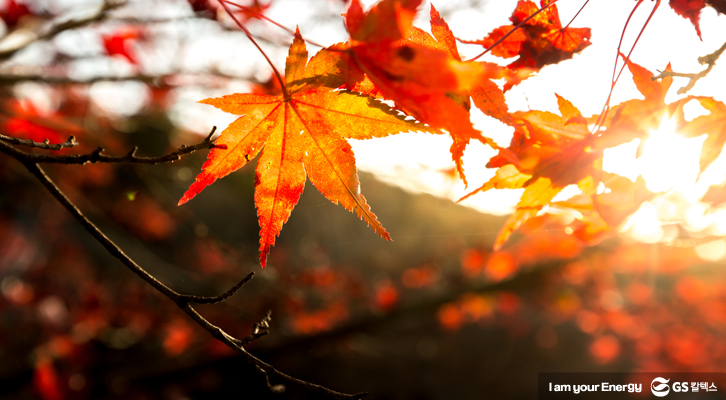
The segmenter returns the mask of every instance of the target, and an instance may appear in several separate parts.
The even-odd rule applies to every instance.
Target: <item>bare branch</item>
[[[123,1],[114,2],[106,0],[97,13],[83,18],[69,20],[53,24],[43,32],[30,35],[23,36],[21,40],[16,41],[10,46],[3,46],[0,42],[0,58],[7,58],[31,44],[41,40],[49,39],[64,31],[81,27],[91,23],[103,20],[109,11],[125,4]],[[12,33],[6,37],[10,37]]]
[[[242,346],[252,340],[267,333],[271,316],[269,312],[263,319],[254,326],[253,334],[242,340],[235,338],[207,320],[196,311],[191,304],[195,299],[209,299],[204,297],[181,294],[170,288],[147,272],[127,255],[82,213],[65,195],[45,173],[36,161],[27,158],[28,154],[18,151],[11,146],[0,141],[0,152],[7,154],[22,163],[29,172],[34,175],[51,194],[109,253],[120,261],[129,269],[162,294],[170,299],[197,323],[214,337],[224,343],[242,356],[247,362],[266,374],[266,382],[272,391],[279,392],[284,391],[284,385],[269,386],[269,374],[285,381],[316,392],[327,397],[337,399],[360,399],[369,393],[347,394],[334,391],[325,387],[301,380],[280,372],[270,365],[247,352]],[[254,275],[251,274],[235,287],[218,298],[227,298]],[[204,141],[210,142],[214,129]]]
[[[201,142],[191,146],[183,145],[177,150],[162,156],[154,157],[137,156],[135,152],[139,149],[136,147],[124,156],[111,156],[103,154],[104,148],[100,147],[89,153],[77,155],[56,155],[36,154],[26,153],[6,145],[0,147],[1,151],[24,163],[33,163],[38,164],[43,163],[66,164],[107,163],[122,163],[153,164],[168,163],[180,160],[182,156],[193,153],[197,151],[215,148],[226,149],[226,145],[216,145],[211,138],[217,128],[214,126],[209,135]]]
[[[224,301],[231,296],[254,277],[254,272],[251,272],[242,280],[236,285],[222,295],[212,297],[208,297],[188,295],[182,295],[190,302],[201,304],[216,304]]]
[[[698,81],[708,75],[711,71],[719,58],[726,50],[726,42],[718,49],[712,53],[698,58],[698,62],[702,65],[707,65],[706,69],[698,73],[682,73],[670,71],[659,71],[660,74],[651,78],[653,81],[667,77],[682,77],[689,78],[688,84],[677,91],[678,94],[684,94],[691,90]]]
[[[48,138],[43,142],[35,142],[31,140],[24,139],[20,139],[0,134],[0,140],[12,144],[19,145],[46,150],[60,150],[64,148],[68,148],[73,147],[79,145],[74,136],[70,136],[68,140],[65,142],[57,144],[50,144]]]
[[[241,340],[243,345],[251,342],[259,338],[268,334],[270,326],[271,320],[271,310],[268,310],[265,316],[258,322],[254,324],[253,330],[252,334],[249,335]]]
[[[280,394],[284,393],[286,389],[285,386],[280,384],[276,385],[272,385],[269,378],[269,374],[262,368],[258,366],[256,366],[257,370],[261,372],[263,374],[265,381],[266,385],[271,392],[276,394]]]

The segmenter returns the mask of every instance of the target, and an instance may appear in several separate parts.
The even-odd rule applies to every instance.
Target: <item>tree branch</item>
[[[219,296],[213,297],[203,297],[178,293],[151,275],[127,255],[77,208],[48,176],[32,157],[28,159],[29,154],[18,151],[11,146],[0,141],[0,150],[22,163],[29,172],[34,175],[59,203],[113,256],[147,283],[176,304],[199,325],[214,337],[224,343],[242,356],[246,362],[254,366],[259,370],[264,372],[267,385],[274,392],[280,393],[285,390],[283,385],[270,385],[269,376],[271,375],[292,384],[298,385],[330,398],[339,399],[360,399],[369,393],[346,394],[334,391],[325,387],[295,378],[279,371],[269,364],[259,359],[246,351],[243,345],[266,334],[268,329],[271,316],[269,312],[262,320],[254,325],[252,334],[241,340],[235,338],[203,317],[193,308],[192,303],[216,303],[227,298],[253,277],[253,273],[249,275],[229,291]],[[214,128],[205,141],[209,142],[214,132]]]
[[[100,147],[89,153],[77,155],[58,155],[36,154],[23,152],[3,143],[4,139],[0,142],[0,152],[3,152],[24,163],[30,163],[37,164],[44,163],[67,164],[106,163],[124,163],[151,164],[168,163],[180,160],[181,156],[193,153],[197,151],[215,148],[226,149],[226,145],[216,145],[211,138],[216,130],[214,126],[208,136],[201,142],[191,146],[183,145],[177,150],[162,156],[156,157],[135,156],[139,147],[133,147],[135,148],[124,156],[111,156],[103,154],[104,148]]]
[[[253,333],[242,339],[242,343],[243,345],[251,342],[259,338],[268,334],[271,321],[271,310],[268,310],[265,316],[258,322],[253,325]]]
[[[236,285],[222,295],[211,297],[197,296],[189,295],[185,296],[188,300],[188,301],[199,304],[216,304],[224,301],[231,296],[254,277],[254,272],[252,272],[249,274]]]
[[[698,62],[702,65],[707,65],[706,69],[698,73],[682,73],[670,71],[659,71],[660,74],[651,78],[653,81],[667,77],[682,77],[689,78],[688,84],[677,91],[678,94],[684,94],[691,90],[698,81],[708,75],[711,71],[719,58],[726,50],[726,42],[721,47],[714,52],[705,56],[698,57]]]
[[[0,134],[0,140],[12,144],[19,145],[46,150],[60,150],[64,148],[68,148],[73,147],[79,145],[74,136],[70,136],[68,140],[65,142],[57,144],[50,144],[48,139],[41,143],[30,140],[24,139],[20,139]]]

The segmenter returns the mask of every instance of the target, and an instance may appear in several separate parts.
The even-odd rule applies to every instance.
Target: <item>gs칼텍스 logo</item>
[[[653,394],[657,397],[664,397],[670,392],[670,388],[668,384],[669,379],[665,379],[660,377],[656,377],[651,384],[651,390]]]

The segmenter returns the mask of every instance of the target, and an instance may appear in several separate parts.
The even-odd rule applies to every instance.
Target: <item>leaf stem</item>
[[[279,83],[285,99],[289,99],[289,94],[286,87],[284,80],[280,72],[272,62],[266,53],[261,47],[251,34],[247,28],[240,22],[232,12],[227,5],[227,1],[223,0],[218,0],[227,13],[235,22],[260,52],[266,60],[271,67]]]
[[[585,7],[589,2],[589,0],[586,0],[584,4],[583,5],[564,28],[561,28],[564,30],[568,28],[571,24],[579,15]]]
[[[662,0],[656,0],[655,5],[640,31],[627,56],[624,56],[624,63],[616,77],[616,74],[618,62],[618,57],[623,55],[621,51],[622,44],[626,30],[631,19],[638,7],[642,4],[644,0],[638,0],[638,2],[634,7],[626,21],[618,46],[611,86],[606,102],[601,113],[596,122],[592,132],[593,133],[597,132],[606,119],[610,109],[609,104],[615,87],[635,48],[646,27],[647,27],[655,12],[658,8]]]
[[[266,16],[263,14],[256,11],[249,7],[244,6],[227,0],[222,0],[228,4],[237,7],[248,13],[252,14],[257,17],[265,20],[282,29],[294,37],[295,31],[282,25]],[[303,38],[306,42],[319,47],[324,48],[327,47],[314,41]]]

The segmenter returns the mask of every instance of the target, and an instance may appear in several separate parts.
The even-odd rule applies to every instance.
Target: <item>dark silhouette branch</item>
[[[258,322],[253,325],[253,333],[242,339],[243,345],[251,342],[259,338],[268,334],[270,326],[271,320],[271,310],[268,310],[265,316]]]
[[[271,392],[276,394],[280,394],[284,393],[286,389],[284,385],[272,385],[272,384],[269,378],[269,374],[262,368],[256,365],[256,369],[263,374],[265,381],[266,385]]]
[[[216,130],[214,126],[208,136],[201,142],[191,146],[183,145],[177,150],[162,156],[154,157],[136,156],[138,148],[136,147],[124,156],[111,156],[103,154],[104,148],[100,147],[89,153],[77,155],[54,155],[26,153],[4,144],[0,140],[0,151],[1,151],[24,163],[30,163],[39,164],[44,163],[67,164],[108,163],[120,163],[153,164],[168,163],[180,160],[182,156],[193,153],[197,151],[215,148],[221,148],[226,149],[226,145],[216,145],[211,138]]]
[[[254,272],[252,272],[249,274],[236,285],[222,295],[212,297],[196,296],[187,295],[188,301],[199,304],[216,304],[224,301],[231,296],[254,277]]]
[[[689,78],[688,84],[677,91],[678,94],[684,94],[691,90],[700,79],[703,78],[709,74],[722,54],[726,51],[726,42],[718,49],[712,53],[698,58],[698,62],[702,65],[707,65],[706,69],[698,73],[682,73],[670,71],[660,71],[659,75],[652,77],[651,80],[656,80],[668,77],[682,77]]]
[[[46,150],[59,150],[72,147],[79,145],[74,136],[70,136],[68,140],[65,142],[57,144],[50,144],[48,138],[43,142],[35,142],[31,140],[24,139],[20,139],[0,134],[0,141],[6,142],[12,144],[25,146],[35,148]]]
[[[214,297],[206,297],[184,294],[175,291],[154,277],[127,255],[77,208],[51,179],[46,174],[38,164],[34,155],[22,152],[5,143],[0,140],[0,151],[19,161],[83,227],[98,242],[113,256],[143,280],[172,301],[200,326],[213,336],[241,355],[247,363],[253,365],[265,374],[265,381],[269,389],[276,393],[282,393],[286,388],[282,385],[273,385],[269,382],[271,376],[316,392],[327,397],[337,399],[360,399],[369,393],[345,394],[290,376],[279,371],[269,364],[248,353],[242,346],[268,333],[271,316],[270,312],[259,322],[254,325],[252,334],[240,340],[230,335],[220,328],[207,320],[194,309],[192,303],[214,304],[223,301],[234,293],[254,276],[250,274],[234,287],[222,295]],[[203,143],[209,144],[215,129],[213,129]],[[132,152],[127,157],[134,157]]]

